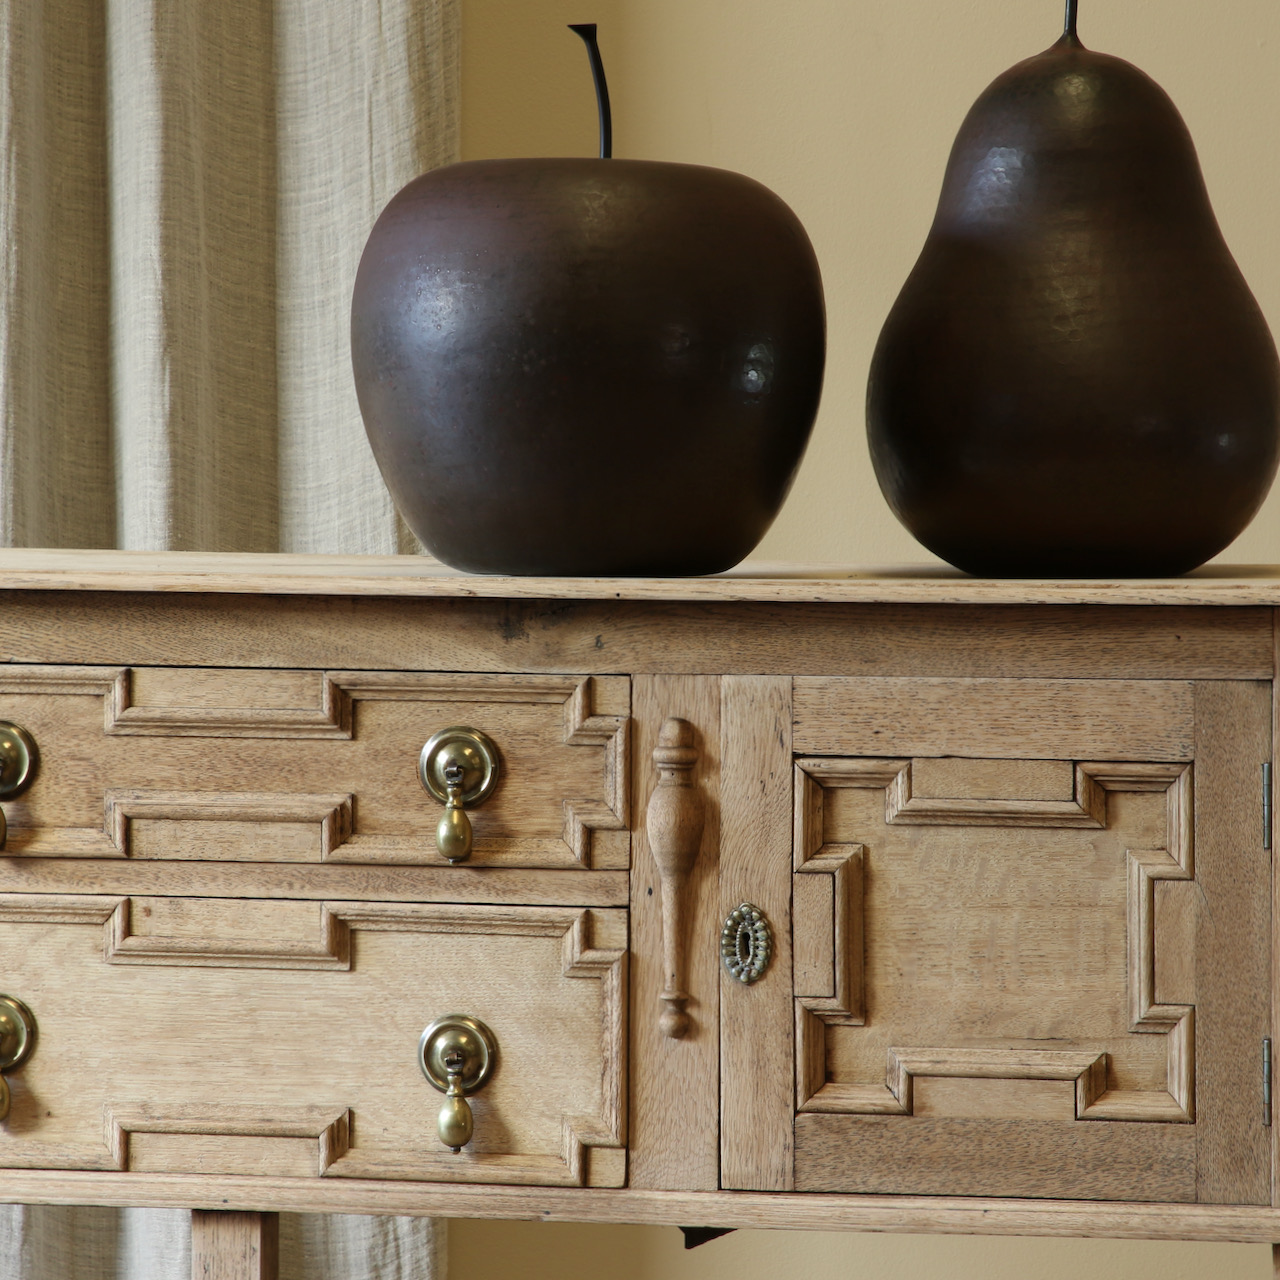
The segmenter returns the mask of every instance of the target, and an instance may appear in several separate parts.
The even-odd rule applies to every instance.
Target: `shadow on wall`
[[[1076,1280],[1083,1274],[1094,1280],[1272,1280],[1270,1249],[1265,1245],[1001,1238],[997,1237],[876,1235],[830,1232],[739,1231],[688,1252],[676,1227],[603,1226],[461,1220],[450,1223],[449,1274],[457,1280],[777,1280],[794,1274],[801,1257],[805,1280],[847,1280],[857,1276],[882,1280]]]

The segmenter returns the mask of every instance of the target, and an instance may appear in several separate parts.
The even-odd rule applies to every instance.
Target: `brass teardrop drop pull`
[[[0,720],[0,800],[10,799],[24,792],[32,781],[37,757],[36,743],[30,734],[18,724]],[[4,848],[7,832],[7,824],[4,814],[0,810],[0,849]]]
[[[35,1017],[23,1002],[12,996],[0,995],[0,1120],[7,1118],[11,1104],[11,1093],[5,1074],[20,1067],[29,1056],[34,1046],[36,1027]]]
[[[437,1132],[442,1143],[456,1154],[472,1139],[475,1119],[466,1098],[484,1086],[490,1078],[496,1061],[497,1043],[492,1031],[482,1022],[467,1015],[449,1014],[435,1020],[423,1031],[419,1044],[419,1060],[422,1071],[432,1085],[447,1095],[437,1118]]]
[[[425,789],[446,806],[435,829],[437,850],[449,862],[455,864],[468,860],[472,850],[473,830],[464,808],[482,803],[496,788],[499,771],[497,748],[484,733],[466,726],[454,726],[435,733],[423,747],[419,761],[419,777]]]

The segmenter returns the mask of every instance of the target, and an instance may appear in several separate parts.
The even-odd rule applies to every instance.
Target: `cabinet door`
[[[794,1186],[797,1190],[1226,1203],[1269,1203],[1270,1140],[1261,1109],[1261,1054],[1269,1023],[1270,863],[1262,845],[1260,766],[1271,755],[1269,686],[1245,682],[797,679],[793,691],[794,817],[792,858]],[[744,1139],[728,1127],[727,1150]]]

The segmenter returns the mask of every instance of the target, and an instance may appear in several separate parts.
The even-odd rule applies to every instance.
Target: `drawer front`
[[[8,1167],[569,1185],[618,1186],[625,1180],[625,911],[601,910],[0,894],[0,965],[5,991],[28,1005],[38,1024],[36,1048],[9,1077],[13,1104],[0,1141],[0,1166]],[[469,1099],[476,1125],[472,1142],[455,1155],[439,1142],[435,1121],[444,1098],[424,1077],[417,1058],[418,1039],[428,1023],[447,1013],[465,1013],[487,1024],[497,1040],[497,1065],[489,1082]]]
[[[40,769],[29,791],[6,805],[9,856],[447,865],[435,844],[441,805],[419,782],[418,757],[428,737],[448,726],[467,725],[488,734],[500,754],[499,782],[493,794],[467,811],[475,835],[470,867],[625,869],[629,864],[626,791],[629,682],[625,677],[516,676],[354,672],[8,666],[0,670],[0,717],[23,725],[39,744]]]

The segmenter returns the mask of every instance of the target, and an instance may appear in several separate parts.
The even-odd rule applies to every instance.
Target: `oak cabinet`
[[[1266,813],[1279,578],[1191,579],[1175,584],[1024,584],[902,577],[740,575],[675,583],[470,579],[412,560],[358,561],[10,552],[0,559],[0,718],[23,724],[39,744],[35,783],[3,804],[9,831],[0,866],[0,990],[25,1002],[39,1023],[35,1052],[7,1076],[13,1103],[0,1135],[0,1195],[17,1200],[648,1221],[1280,1239],[1266,1057],[1274,1033],[1272,872]],[[417,777],[422,744],[450,724],[482,729],[501,755],[498,788],[468,812],[475,840],[469,861],[450,866],[434,840],[441,809]],[[470,1099],[476,1136],[456,1154],[434,1132],[441,1098],[418,1069],[417,1040],[427,1022],[455,1011],[481,1019],[498,1038],[497,1070]],[[725,919],[747,904],[772,934],[768,966],[747,984],[720,962]]]

